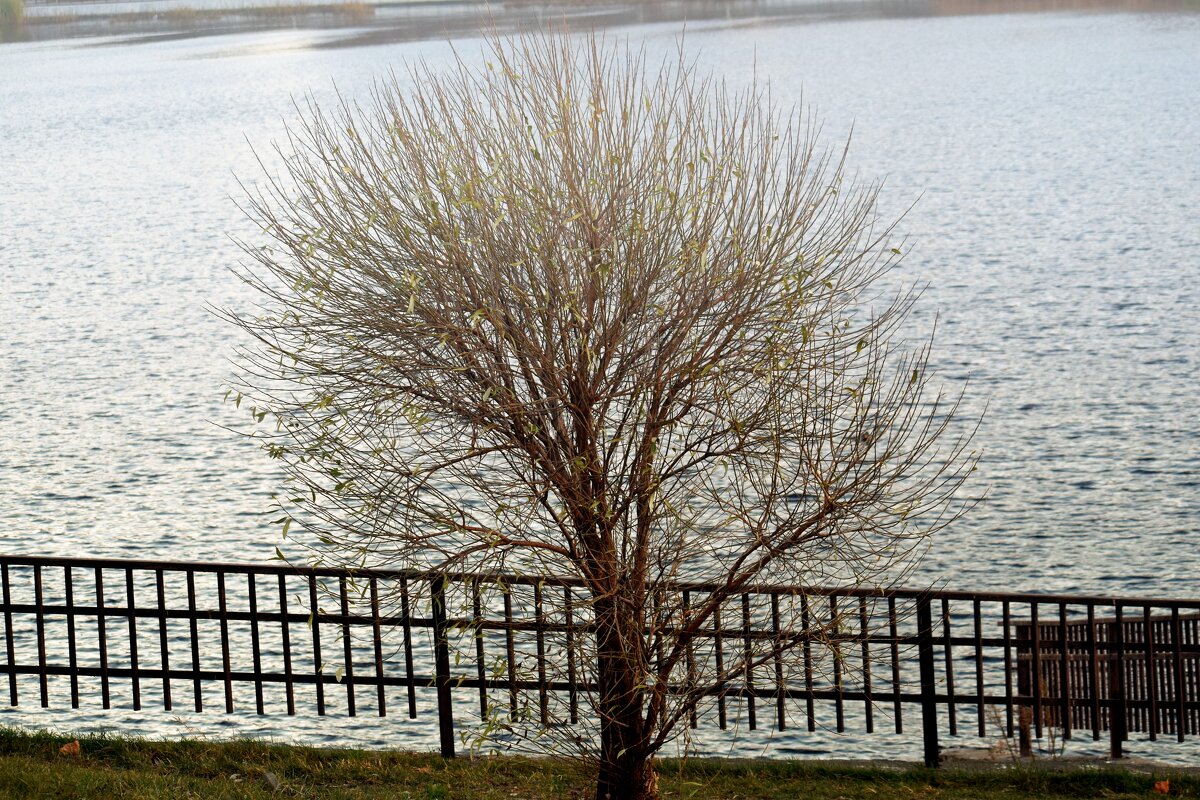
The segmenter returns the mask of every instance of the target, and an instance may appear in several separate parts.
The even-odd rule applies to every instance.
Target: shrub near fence
[[[442,754],[455,755],[455,714],[472,717],[465,730],[500,719],[549,728],[594,725],[588,699],[593,680],[591,611],[578,582],[568,579],[308,568],[286,566],[0,556],[4,634],[0,664],[11,706],[36,696],[43,708],[69,691],[72,707],[94,692],[108,709],[118,693],[138,711],[150,702],[166,709],[210,710],[214,688],[225,713],[247,703],[260,715],[312,703],[318,712],[407,714],[436,709]],[[798,662],[774,658],[752,663],[736,681],[704,687],[713,708],[690,717],[691,727],[816,727],[827,712],[836,731],[845,731],[851,710],[868,733],[903,732],[919,712],[926,764],[937,765],[942,733],[986,732],[988,713],[999,717],[1004,734],[1014,736],[1022,707],[1030,710],[1039,737],[1051,725],[1065,737],[1109,734],[1115,756],[1132,730],[1180,740],[1200,732],[1200,600],[1133,599],[1015,594],[753,586],[729,599],[712,625],[693,638],[678,681],[694,680],[708,660],[735,662],[760,639],[795,640],[805,656]],[[683,583],[671,587],[683,604],[702,602],[712,587]],[[799,631],[780,625],[785,619],[802,619]]]

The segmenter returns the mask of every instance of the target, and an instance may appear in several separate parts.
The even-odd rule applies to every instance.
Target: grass
[[[290,747],[254,742],[148,741],[107,736],[80,737],[80,755],[63,755],[59,749],[73,738],[49,733],[30,733],[0,727],[0,798],[111,798],[183,800],[187,798],[388,798],[411,800],[527,798],[531,800],[590,797],[591,775],[574,762],[504,756],[448,761],[426,754]],[[661,763],[663,797],[702,800],[789,800],[800,797],[822,800],[901,798],[952,799],[1162,798],[1153,788],[1154,781],[1170,778],[1170,797],[1200,797],[1200,777],[1193,775],[1148,774],[1116,769],[1066,770],[1013,769],[932,771],[920,768],[847,767],[800,761],[753,761],[694,760],[689,762],[665,761]]]

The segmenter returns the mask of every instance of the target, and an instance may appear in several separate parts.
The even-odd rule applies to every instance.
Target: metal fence
[[[43,708],[68,690],[73,708],[82,694],[98,693],[105,709],[116,699],[140,710],[146,703],[204,711],[215,696],[225,712],[250,703],[258,714],[314,703],[318,713],[394,713],[396,696],[409,718],[435,705],[443,756],[455,754],[455,714],[478,722],[500,713],[541,725],[581,725],[595,719],[588,702],[594,683],[592,607],[580,580],[236,564],[0,556],[4,636],[0,664],[11,706],[34,691]],[[690,726],[817,727],[819,711],[828,711],[838,733],[851,721],[869,733],[903,732],[907,719],[919,710],[926,764],[938,765],[941,735],[970,731],[1014,736],[1022,718],[1030,719],[1039,737],[1051,726],[1064,738],[1108,732],[1114,756],[1132,731],[1183,738],[1200,733],[1200,600],[1125,598],[964,592],[757,586],[723,599],[709,623],[688,639],[687,674],[703,663],[746,665],[703,688],[713,707],[688,719]],[[685,612],[712,597],[713,585],[680,583],[667,588]],[[763,641],[791,641],[792,653],[750,658]]]
[[[1018,657],[1018,692],[1033,696],[1033,720],[1040,724],[1111,733],[1115,755],[1120,755],[1120,744],[1131,731],[1147,733],[1152,741],[1162,734],[1174,734],[1178,741],[1200,732],[1200,615],[1172,607],[1167,614],[1153,615],[1154,606],[1117,603],[1112,617],[1098,618],[1090,605],[1084,618],[1068,618],[1060,606],[1058,616],[1048,621],[1034,616],[1015,625],[1021,645]]]

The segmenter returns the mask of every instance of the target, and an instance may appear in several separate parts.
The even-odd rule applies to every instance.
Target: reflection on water
[[[806,4],[766,3],[688,4],[687,51],[734,83],[768,75],[779,100],[817,104],[832,142],[855,128],[851,159],[865,176],[888,176],[883,213],[897,215],[919,198],[902,223],[912,249],[897,281],[927,281],[922,323],[938,322],[937,365],[951,387],[970,376],[969,415],[991,403],[977,440],[985,452],[975,486],[989,488],[989,499],[937,541],[919,579],[959,587],[1200,596],[1200,436],[1195,423],[1200,325],[1200,119],[1193,109],[1200,80],[1200,15],[1140,5],[1131,13],[979,14],[999,5],[946,3]],[[205,305],[246,307],[252,299],[226,269],[238,256],[226,235],[256,236],[228,198],[242,194],[234,175],[253,181],[259,170],[246,140],[260,147],[269,169],[294,97],[363,97],[375,76],[417,57],[444,64],[454,57],[440,36],[477,30],[478,16],[412,16],[389,26],[381,10],[368,26],[199,35],[163,29],[134,48],[112,38],[0,45],[0,318],[5,324],[0,340],[0,533],[5,551],[234,561],[268,558],[278,540],[267,510],[277,477],[262,454],[219,426],[239,424],[241,415],[220,402],[235,334],[206,311]],[[97,713],[88,697],[83,712],[10,710],[0,720],[69,726],[103,724],[143,733],[229,732],[326,742],[432,745],[434,730],[398,719],[345,721],[181,715]],[[751,737],[744,732],[731,752],[914,754],[914,742],[889,736],[838,739],[802,731]],[[652,58],[676,48],[681,4],[645,4],[586,16],[645,43]],[[543,10],[505,4],[506,19],[535,25]],[[475,58],[477,42],[461,39],[463,57]]]

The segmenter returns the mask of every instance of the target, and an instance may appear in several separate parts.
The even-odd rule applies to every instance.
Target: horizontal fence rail
[[[150,702],[167,710],[252,707],[258,715],[311,703],[319,713],[437,714],[442,755],[455,755],[455,712],[477,726],[502,718],[544,727],[585,725],[596,718],[589,701],[595,685],[595,630],[590,599],[581,581],[564,578],[133,560],[85,559],[0,555],[1,687],[13,707],[32,692],[43,707],[67,690],[76,709],[82,696],[98,696],[104,709],[119,701],[139,711]],[[1014,735],[1052,728],[1064,738],[1108,733],[1114,757],[1132,732],[1183,739],[1200,734],[1200,600],[753,585],[720,599],[707,622],[691,635],[667,691],[697,690],[708,706],[687,712],[687,726],[816,728],[826,715],[839,733],[852,721],[870,733],[903,730],[917,706],[927,765],[938,765],[941,732]],[[715,585],[681,582],[661,589],[654,599],[661,637],[653,639],[654,659],[664,659],[677,623],[720,591]]]

